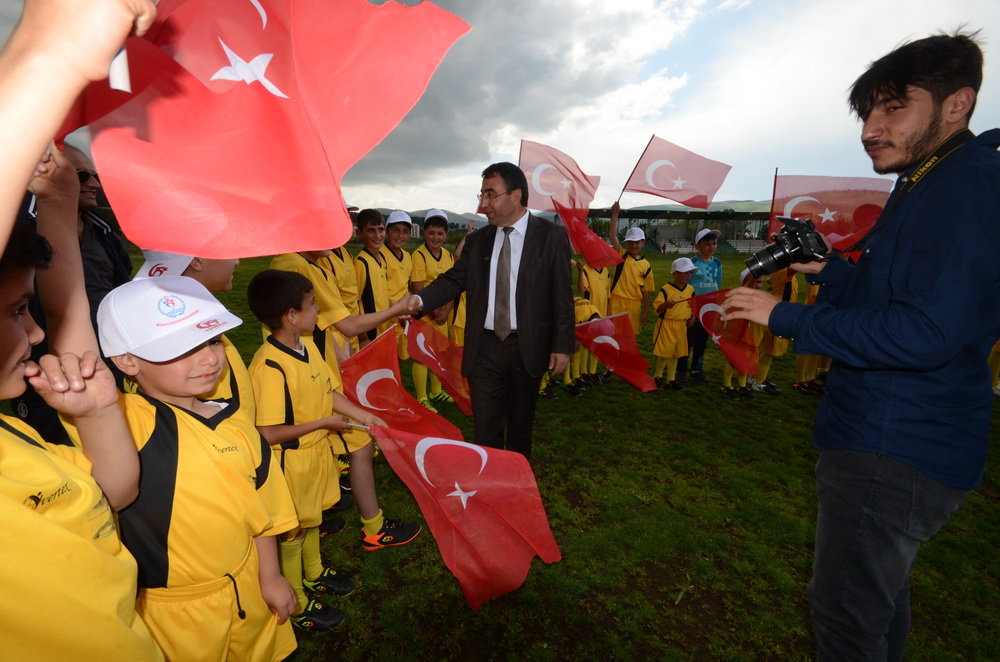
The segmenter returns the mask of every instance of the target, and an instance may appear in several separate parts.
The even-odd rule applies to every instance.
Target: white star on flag
[[[564,189],[569,189],[572,185],[572,181],[568,179],[564,179],[560,181]]]
[[[230,62],[230,66],[221,68],[212,76],[210,80],[220,80],[241,81],[251,85],[255,81],[261,83],[264,88],[274,95],[283,98],[289,98],[264,76],[273,54],[261,54],[255,57],[248,63],[233,52],[220,38],[219,40]]]
[[[721,339],[721,336],[719,335],[712,334],[711,337],[714,343],[718,345]]]
[[[456,496],[460,498],[464,509],[467,507],[467,502],[469,498],[475,495],[478,491],[473,491],[469,492],[463,491],[456,481],[455,486],[456,490],[448,494],[448,496]]]
[[[686,182],[687,181],[680,178],[679,178],[675,180],[673,180],[674,188],[675,189],[683,189],[683,186]]]
[[[827,207],[823,213],[819,214],[820,218],[822,218],[824,222],[832,222],[834,219],[835,212],[833,212]]]

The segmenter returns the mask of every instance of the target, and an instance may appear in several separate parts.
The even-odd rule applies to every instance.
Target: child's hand
[[[331,431],[337,432],[345,430],[350,427],[350,419],[341,415],[333,415],[325,419],[325,428]]]
[[[27,362],[26,375],[38,394],[52,407],[58,411],[74,417],[81,417],[98,415],[110,407],[117,407],[119,395],[111,372],[96,353],[87,351],[82,358],[66,352],[60,356],[46,355],[40,358],[39,363]]]
[[[435,323],[435,324],[442,325],[447,322],[448,315],[448,311],[446,307],[442,306],[437,309],[432,313],[432,317]]]
[[[472,233],[476,230],[476,221],[472,220],[469,220],[467,227],[467,234],[471,234]]]
[[[360,422],[369,427],[373,426],[388,427],[386,422],[379,417],[373,414],[369,414],[369,415],[363,418],[367,420],[361,420]]]
[[[667,309],[673,308],[675,306],[676,302],[672,301],[666,301],[665,304]]]
[[[49,150],[42,158],[36,167],[28,187],[31,192],[35,194],[39,201],[64,202],[71,203],[75,208],[78,204],[80,193],[80,182],[73,165],[63,153],[50,144]]]
[[[393,313],[395,317],[401,321],[409,320],[411,311],[409,304],[411,295],[406,294],[397,301],[390,304],[389,312]]]
[[[294,612],[297,606],[297,599],[290,583],[280,574],[271,575],[261,574],[260,581],[262,596],[273,614],[277,615],[279,624],[283,624]]]

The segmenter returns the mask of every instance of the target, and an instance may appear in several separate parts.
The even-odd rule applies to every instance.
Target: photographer
[[[823,286],[825,296],[815,307],[785,303],[762,291],[734,289],[724,305],[728,319],[746,319],[768,325],[775,334],[795,339],[797,351],[834,357],[816,421],[813,445],[821,451],[816,467],[818,510],[814,572],[808,588],[820,659],[901,660],[909,628],[909,575],[921,543],[933,536],[982,478],[988,444],[992,397],[985,361],[1000,330],[1000,312],[995,299],[1000,286],[1000,224],[995,221],[1000,202],[1000,130],[991,130],[977,137],[967,129],[982,79],[982,54],[973,34],[936,35],[904,45],[873,63],[851,88],[850,106],[863,122],[862,142],[876,172],[900,174],[887,206],[864,241],[862,255],[855,266],[840,258],[792,266]]]

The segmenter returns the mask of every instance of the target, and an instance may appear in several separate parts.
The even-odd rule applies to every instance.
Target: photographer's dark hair
[[[978,31],[973,33],[940,34],[904,44],[871,64],[867,70],[852,85],[849,95],[849,105],[861,120],[866,120],[878,100],[884,97],[906,99],[908,85],[927,90],[937,105],[956,91],[964,87],[970,87],[978,94],[982,82],[983,56],[977,39]],[[975,108],[974,102],[966,118],[970,118]]]
[[[282,325],[282,316],[289,310],[300,310],[304,296],[313,290],[313,285],[306,277],[298,273],[279,270],[269,269],[256,274],[247,287],[247,301],[250,309],[257,319],[272,329],[279,329]]]
[[[521,191],[520,202],[521,206],[527,207],[528,201],[528,190],[526,177],[521,169],[513,163],[507,162],[499,162],[489,166],[481,173],[484,179],[490,177],[497,176],[502,177],[509,192],[518,189]]]
[[[45,238],[38,234],[32,226],[23,222],[15,222],[12,231],[0,261],[0,274],[5,274],[8,270],[19,269],[44,269],[48,267],[51,261],[53,254],[51,247]]]

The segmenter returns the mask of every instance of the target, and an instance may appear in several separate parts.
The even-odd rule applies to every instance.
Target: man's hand
[[[555,353],[551,353],[548,369],[555,375],[561,374],[565,369],[568,364],[569,358],[569,354]]]
[[[64,204],[72,206],[75,210],[79,205],[80,183],[74,167],[61,151],[55,148],[55,144],[50,144],[49,152],[43,156],[36,168],[28,188],[38,199],[39,203]]]
[[[731,289],[727,295],[722,307],[725,312],[723,319],[727,321],[733,319],[745,319],[765,326],[768,325],[770,315],[776,305],[780,303],[779,299],[766,292],[745,287]]]
[[[828,262],[822,261],[816,261],[818,262],[798,263],[794,263],[789,266],[789,270],[806,274],[819,274],[825,267]]]
[[[407,309],[410,314],[419,312],[423,310],[423,306],[421,298],[417,295],[410,295],[407,301]]]

